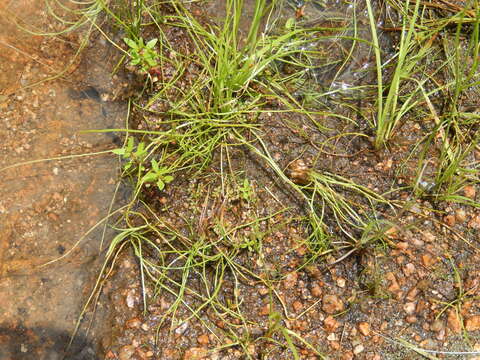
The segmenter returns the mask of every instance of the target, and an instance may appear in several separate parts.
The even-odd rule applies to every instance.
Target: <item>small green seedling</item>
[[[128,54],[131,58],[130,65],[135,66],[139,66],[143,72],[148,72],[152,68],[157,67],[159,55],[154,48],[158,41],[157,37],[153,39],[144,44],[143,38],[139,38],[137,41],[127,38],[123,38],[124,42],[130,47]]]
[[[126,145],[122,148],[112,150],[112,153],[119,155],[128,160],[128,161],[124,166],[124,170],[127,171],[135,167],[134,165],[142,163],[147,153],[144,142],[140,142],[136,148],[134,144],[134,138],[130,137],[128,140]]]
[[[163,190],[165,187],[165,185],[173,181],[173,176],[169,175],[170,169],[164,166],[160,167],[158,163],[155,159],[151,159],[151,169],[142,177],[141,184],[150,183],[156,183],[159,190]]]
[[[237,187],[240,192],[240,195],[242,199],[248,202],[251,202],[253,198],[253,189],[252,185],[248,179],[246,178],[245,178],[242,185]]]

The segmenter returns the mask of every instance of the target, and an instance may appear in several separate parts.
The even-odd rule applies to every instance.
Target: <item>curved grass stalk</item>
[[[0,172],[4,172],[4,171],[18,167],[35,164],[45,162],[64,160],[87,157],[108,154],[113,154],[111,149],[103,151],[88,153],[68,155],[61,156],[49,158],[40,159],[32,160],[21,162],[6,166],[7,167],[0,168]]]

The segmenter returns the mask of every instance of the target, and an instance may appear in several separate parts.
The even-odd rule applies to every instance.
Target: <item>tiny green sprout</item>
[[[252,200],[253,194],[253,189],[252,185],[248,179],[246,178],[245,178],[242,185],[237,188],[239,189],[241,198],[246,201],[249,202]]]
[[[134,140],[133,137],[131,137],[127,140],[127,144],[124,147],[112,150],[112,153],[119,155],[125,158],[129,158],[133,149],[134,144]]]
[[[285,26],[286,30],[293,30],[295,27],[295,18],[290,18],[286,21]]]
[[[174,180],[173,176],[169,175],[170,169],[164,166],[160,167],[158,163],[155,159],[151,159],[151,168],[143,177],[141,181],[142,184],[147,183],[156,183],[159,190],[163,190],[167,184]]]
[[[144,142],[140,142],[135,150],[134,137],[128,137],[127,143],[124,147],[112,150],[112,153],[116,154],[121,156],[128,161],[124,166],[124,170],[128,170],[134,167],[133,164],[141,164],[147,154],[147,149],[146,151]]]
[[[139,39],[135,41],[128,38],[123,38],[124,41],[129,47],[128,55],[131,57],[130,65],[135,66],[139,66],[142,71],[146,72],[150,69],[158,65],[157,59],[159,58],[159,53],[155,50],[155,46],[159,40],[156,38],[152,39],[145,44],[143,38],[139,38]]]

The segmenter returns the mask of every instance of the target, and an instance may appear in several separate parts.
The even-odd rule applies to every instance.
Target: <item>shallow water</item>
[[[50,265],[41,267],[45,263],[66,254],[89,229],[106,216],[115,188],[118,174],[115,160],[110,154],[57,161],[48,161],[11,168],[0,172],[0,359],[60,359],[73,331],[81,309],[94,283],[100,260],[99,251],[102,238],[102,227],[92,232],[66,257]],[[98,41],[89,46],[69,70],[65,78],[30,86],[53,75],[65,68],[73,58],[78,43],[73,35],[57,38],[34,36],[20,30],[12,20],[15,14],[20,14],[25,23],[40,28],[52,21],[43,10],[44,4],[42,0],[2,1],[0,10],[0,169],[21,162],[67,155],[97,152],[117,147],[118,138],[103,134],[81,134],[80,130],[120,127],[125,118],[125,105],[120,102],[103,102],[102,97],[113,90],[110,73],[110,60],[114,53],[107,45]],[[96,326],[85,336],[79,336],[67,359],[94,359],[97,340],[108,335],[108,331]],[[100,309],[96,315],[97,319],[107,316]]]

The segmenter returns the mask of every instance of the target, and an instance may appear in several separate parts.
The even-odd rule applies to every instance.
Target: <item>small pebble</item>
[[[418,248],[420,248],[424,246],[425,242],[422,240],[415,238],[414,237],[411,241],[414,246]]]
[[[358,344],[360,345],[355,346],[353,350],[353,352],[356,356],[357,355],[364,351],[364,346],[362,344]]]
[[[433,234],[427,231],[423,233],[423,237],[426,242],[434,242],[436,238],[435,237]]]
[[[262,287],[264,286],[260,287],[258,291],[261,296],[264,296],[268,294],[269,293],[269,289],[266,287]]]
[[[326,295],[323,297],[322,306],[322,310],[329,314],[334,314],[340,312],[344,310],[344,305],[342,301],[335,295]]]
[[[480,315],[475,315],[470,317],[465,320],[465,329],[468,331],[473,331],[480,330]]]
[[[269,314],[270,312],[270,304],[268,304],[264,305],[261,309],[260,307],[259,314],[261,316],[265,316]]]
[[[408,314],[413,314],[415,311],[416,304],[413,302],[407,302],[403,307],[404,311]]]
[[[390,272],[385,275],[385,276],[388,281],[390,281],[390,284],[387,290],[394,293],[400,290],[400,287],[396,279],[395,275],[391,272]]]
[[[437,332],[441,331],[444,327],[444,325],[442,321],[438,319],[431,324],[430,329],[435,332]]]
[[[199,360],[204,359],[207,355],[207,349],[199,347],[192,347],[186,351],[184,355],[183,360]]]
[[[415,274],[415,267],[413,263],[409,263],[405,265],[402,270],[405,275],[405,276],[410,277],[414,272]]]
[[[466,221],[467,217],[466,213],[464,209],[457,209],[455,212],[455,216],[456,220],[460,223],[464,223]]]
[[[295,312],[299,312],[303,307],[303,305],[300,301],[296,300],[298,301],[294,301],[292,305]]]
[[[331,333],[336,331],[340,324],[339,323],[334,317],[330,315],[324,321],[324,327],[326,332]]]
[[[133,308],[135,304],[135,297],[132,291],[130,291],[127,295],[126,300],[126,304],[129,308]]]
[[[209,338],[207,334],[203,334],[201,335],[197,338],[197,342],[201,345],[205,345],[209,344]]]
[[[448,216],[444,216],[443,220],[446,225],[450,227],[453,227],[455,225],[456,221],[456,217],[453,215],[446,215]]]
[[[422,279],[416,285],[419,290],[424,291],[428,289],[431,286],[430,281],[426,280],[427,279]]]
[[[447,311],[447,325],[448,327],[453,333],[458,334],[460,333],[462,328],[461,323],[459,319],[459,317],[454,309],[451,309]]]
[[[370,324],[367,322],[361,322],[358,324],[358,328],[361,334],[365,336],[369,336],[370,334]]]
[[[407,323],[412,324],[417,322],[417,317],[413,315],[410,315],[406,317],[405,320]]]
[[[188,322],[183,322],[182,324],[175,329],[175,334],[180,335],[184,333],[187,329],[189,325]]]
[[[421,256],[421,260],[423,265],[427,268],[428,268],[435,263],[435,261],[432,257],[432,256],[428,254],[425,254]]]
[[[314,285],[316,286],[312,287],[311,291],[311,295],[315,297],[321,297],[322,293],[322,288],[318,285]]]
[[[476,191],[475,187],[471,185],[468,185],[463,188],[464,194],[467,198],[474,199],[476,195]]]
[[[333,341],[329,343],[329,344],[332,349],[332,350],[337,351],[339,350],[341,346],[339,342],[337,341]]]
[[[134,355],[135,349],[132,345],[126,345],[122,347],[119,352],[119,360],[128,360],[132,359],[133,355]]]
[[[328,341],[336,341],[337,339],[336,334],[334,333],[332,333],[328,335],[327,338]]]
[[[298,277],[298,273],[296,272],[290,272],[285,278],[283,282],[285,289],[289,289],[295,287],[295,286],[297,283]]]
[[[419,293],[420,291],[417,287],[413,287],[407,294],[406,299],[410,301],[414,301]]]
[[[480,230],[480,213],[479,215],[478,213],[474,215],[472,219],[468,222],[467,226],[474,229],[479,230]]]
[[[132,318],[126,322],[126,326],[127,328],[136,329],[140,327],[141,323],[141,321],[137,318]]]

